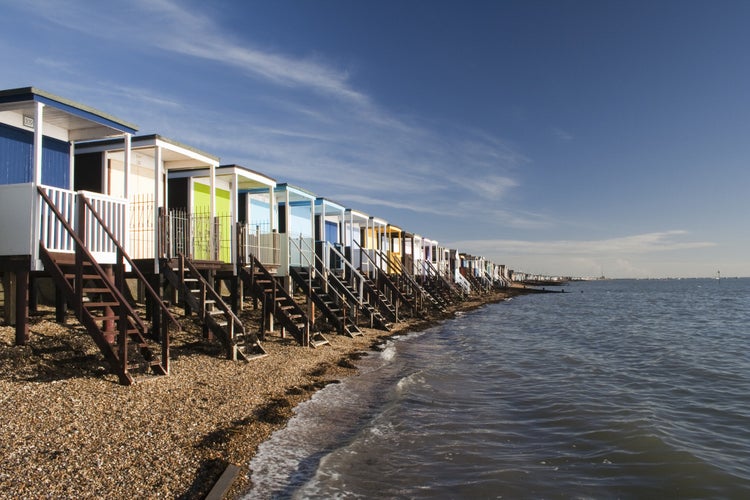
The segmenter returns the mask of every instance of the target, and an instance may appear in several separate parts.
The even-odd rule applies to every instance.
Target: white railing
[[[62,223],[55,215],[47,204],[43,202],[41,197],[37,192],[36,197],[36,205],[39,211],[39,239],[44,247],[51,251],[73,253],[75,249],[75,242],[65,229]],[[66,221],[77,231],[79,230],[77,218],[77,194],[73,191],[52,187],[42,186],[43,190],[51,200]]]
[[[314,262],[314,239],[300,235],[296,238],[289,238],[289,258],[288,265],[295,267],[304,267],[309,266],[311,262]]]
[[[118,241],[127,251],[129,246],[127,239],[127,199],[115,198],[96,193],[85,191],[80,191],[88,200],[101,219]],[[116,258],[117,247],[104,231],[101,226],[91,215],[87,215],[86,220],[85,235],[83,239],[92,255],[101,263],[115,263],[108,260]]]
[[[85,227],[81,228],[78,211],[79,197],[77,192],[49,186],[41,186],[63,217],[77,232],[91,253],[99,263],[115,263],[117,248],[107,235],[99,222],[89,214],[85,217]],[[75,244],[73,239],[65,230],[61,222],[53,213],[50,207],[42,200],[37,192],[35,201],[39,216],[39,240],[46,249],[54,252],[71,253],[75,252]],[[127,249],[126,234],[126,200],[107,196],[97,193],[82,191],[101,218],[122,245]]]
[[[129,247],[128,252],[131,257],[135,259],[155,258],[155,253],[163,253],[163,251],[156,249],[157,225],[155,213],[157,209],[154,195],[149,193],[140,193],[132,196],[129,205]]]
[[[34,183],[21,184],[0,186],[0,211],[7,215],[0,220],[0,255],[29,255],[32,259],[32,270],[41,270],[42,266],[38,259],[39,242],[50,251],[64,253],[74,253],[76,244],[51,209],[42,199]],[[86,216],[86,226],[81,233],[78,218],[78,194],[74,191],[48,186],[40,186],[66,221],[82,236],[91,252],[100,263],[114,263],[116,258],[116,250],[99,223],[91,216]],[[96,193],[85,192],[85,195],[122,244],[126,246],[126,200],[109,197]]]
[[[458,285],[463,289],[465,294],[468,295],[471,293],[471,285],[469,281],[460,273],[458,269],[455,272],[454,279],[457,285]]]
[[[260,224],[241,224],[239,229],[240,239],[240,251],[244,262],[250,262],[250,255],[255,256],[266,268],[278,268],[281,262],[280,241],[279,233],[274,230],[272,231],[264,230]]]

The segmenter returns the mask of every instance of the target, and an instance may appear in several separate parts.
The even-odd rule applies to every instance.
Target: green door
[[[214,249],[218,249],[218,259],[226,263],[231,261],[232,220],[231,215],[231,197],[229,189],[215,188],[215,211],[216,217],[215,224],[211,225],[210,216],[210,186],[199,182],[193,182],[193,232],[194,258],[200,260],[214,260],[210,253],[210,242],[212,237]],[[213,226],[214,232],[210,231]]]

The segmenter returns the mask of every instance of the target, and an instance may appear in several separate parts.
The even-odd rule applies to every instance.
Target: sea
[[[298,407],[290,423],[264,443],[250,464],[253,488],[245,498],[598,498],[750,498],[750,279],[608,280],[570,283],[558,289],[566,293],[525,295],[461,314],[430,329],[390,339],[382,347],[358,361],[359,373],[321,390]]]

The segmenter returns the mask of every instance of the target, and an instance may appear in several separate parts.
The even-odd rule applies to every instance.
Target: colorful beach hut
[[[212,231],[218,207],[224,207],[227,201],[226,190],[217,189],[215,171],[219,161],[217,157],[165,137],[156,134],[133,137],[129,145],[129,154],[123,139],[94,141],[78,145],[76,149],[78,188],[109,195],[121,195],[128,203],[128,234],[124,241],[125,248],[132,258],[144,265],[150,260],[153,264],[151,271],[158,274],[164,260],[174,258],[180,253],[191,259],[217,260],[219,249],[216,231]],[[191,179],[191,171],[207,171],[207,178]],[[216,192],[220,193],[218,202]]]
[[[126,299],[123,272],[130,263],[126,254],[129,215],[128,198],[133,189],[130,179],[131,139],[136,127],[124,121],[87,106],[32,87],[0,91],[0,233],[5,236],[0,243],[0,266],[5,284],[6,313],[15,311],[11,322],[16,322],[16,342],[21,345],[28,341],[28,305],[35,302],[35,291],[30,289],[30,272],[36,278],[51,277],[56,289],[56,318],[61,322],[65,321],[66,305],[71,307],[106,359],[110,368],[124,385],[132,383],[134,366],[148,369],[158,374],[168,374],[167,331],[148,326]],[[110,189],[90,191],[84,165],[77,161],[75,149],[79,144],[113,137],[121,142],[125,162],[119,180],[113,174],[108,183]],[[150,338],[161,337],[162,343],[161,356],[153,352]],[[142,275],[136,273],[136,277],[153,298],[158,297]],[[163,317],[173,319],[163,304],[158,301]]]

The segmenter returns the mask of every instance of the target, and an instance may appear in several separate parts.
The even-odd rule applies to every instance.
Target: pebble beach
[[[108,374],[100,353],[86,332],[71,315],[65,326],[54,322],[54,310],[42,308],[31,316],[29,345],[14,346],[14,327],[0,324],[0,496],[7,498],[204,498],[230,463],[239,467],[239,473],[223,498],[236,498],[250,488],[248,465],[259,444],[288,421],[295,406],[326,385],[356,374],[355,360],[365,352],[374,349],[388,336],[424,328],[459,311],[506,299],[509,292],[496,292],[461,304],[441,318],[413,319],[400,323],[390,332],[364,328],[364,335],[353,338],[327,333],[330,345],[315,349],[301,347],[292,339],[269,333],[262,343],[269,356],[249,362],[234,362],[223,359],[220,345],[201,338],[200,328],[187,318],[182,318],[183,331],[172,333],[170,376],[141,378],[135,386],[121,386],[114,375]],[[254,311],[245,311],[241,317],[248,322],[255,321]]]

